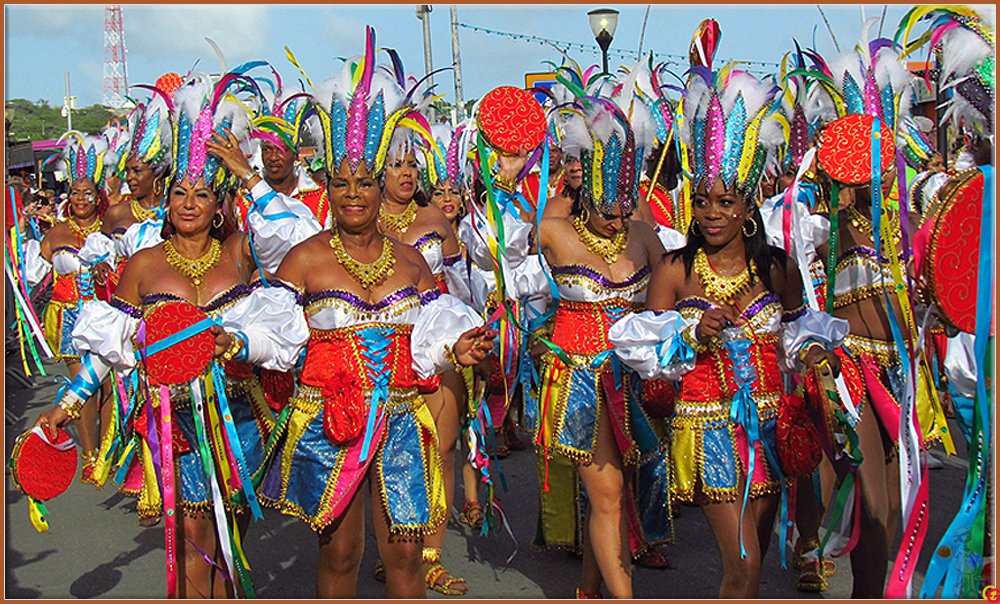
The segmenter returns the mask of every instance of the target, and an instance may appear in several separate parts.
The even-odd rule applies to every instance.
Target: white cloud
[[[263,53],[270,30],[269,7],[264,5],[178,6],[135,5],[122,8],[126,42],[130,54],[166,56],[183,62],[201,58],[200,67],[213,72],[219,68],[214,52],[204,38],[209,37],[217,43],[225,56],[228,66],[232,67],[247,60],[256,59]]]

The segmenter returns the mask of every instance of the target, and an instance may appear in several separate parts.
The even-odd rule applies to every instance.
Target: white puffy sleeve
[[[790,229],[791,243],[791,257],[809,259],[814,257],[818,246],[823,245],[829,238],[829,219],[819,214],[811,213],[806,202],[805,185],[800,185],[800,194],[790,203],[786,203],[784,194],[780,194],[764,201],[759,208],[764,225],[768,244],[785,250],[784,233],[784,214],[787,209],[790,213],[790,224],[799,226]],[[800,248],[803,254],[799,256],[797,252]]]
[[[444,262],[443,275],[449,292],[467,304],[472,304],[471,283],[470,284],[471,276],[468,271],[466,259],[460,254],[444,258]]]
[[[473,264],[469,277],[469,286],[470,290],[471,304],[477,311],[481,312],[485,311],[488,295],[491,290],[495,289],[495,279],[493,273],[482,269]]]
[[[674,229],[660,225],[656,230],[656,233],[667,252],[684,247],[687,241],[686,235]]]
[[[690,343],[695,341],[693,331],[697,326],[697,320],[683,317],[679,312],[672,310],[663,312],[648,310],[627,315],[613,325],[609,331],[609,340],[615,347],[616,353],[623,362],[638,373],[642,379],[656,379],[677,380],[696,366],[696,353]]]
[[[474,210],[459,224],[458,235],[459,239],[464,242],[471,258],[482,269],[492,271],[493,263],[490,253],[489,241],[497,239],[497,233],[481,211]],[[523,221],[513,210],[505,210],[501,215],[504,231],[506,259],[509,267],[517,267],[528,257],[530,236],[533,224]]]
[[[40,246],[40,242],[33,239],[29,239],[24,242],[25,278],[29,287],[33,287],[39,283],[52,269],[52,264],[41,255]]]
[[[308,340],[309,330],[302,308],[298,304],[295,290],[273,279],[266,288],[260,281],[255,283],[256,289],[226,311],[221,319],[226,332],[235,333],[243,337],[246,348],[246,361],[270,370],[287,371],[294,366],[301,350]]]
[[[155,218],[138,223],[134,223],[127,228],[117,246],[118,257],[130,258],[138,251],[152,247],[163,241],[161,234],[163,223],[162,218]]]
[[[440,294],[437,289],[421,294],[422,308],[411,333],[411,349],[413,368],[422,380],[449,369],[453,367],[445,355],[445,349],[452,346],[462,334],[471,329],[484,324],[483,318],[470,307],[454,296],[447,294]]]
[[[541,308],[543,312],[552,302],[551,290],[544,271],[548,270],[542,257],[537,254],[533,254],[513,270],[513,281],[512,285],[517,299],[527,297],[532,300],[532,307]]]
[[[78,254],[78,258],[82,265],[92,267],[102,262],[106,262],[111,265],[115,265],[117,258],[117,252],[115,240],[102,232],[98,231],[87,236],[85,241]]]
[[[959,332],[956,336],[948,338],[944,366],[944,372],[952,386],[959,395],[965,398],[975,398],[977,387],[977,366],[974,351],[975,338],[973,334]]]
[[[802,370],[803,366],[799,354],[813,344],[819,344],[829,349],[839,347],[850,331],[850,325],[847,320],[834,317],[803,305],[802,309],[782,314],[782,331],[779,352],[779,366],[787,373],[794,373]]]
[[[252,206],[247,219],[255,254],[263,270],[274,274],[284,257],[293,246],[320,232],[322,227],[309,207],[297,199],[275,192],[262,178],[251,190],[249,194]]]

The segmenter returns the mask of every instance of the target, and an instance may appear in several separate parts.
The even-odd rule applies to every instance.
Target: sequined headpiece
[[[321,84],[314,93],[323,132],[326,168],[335,173],[345,158],[353,173],[364,162],[370,175],[377,175],[383,172],[393,134],[398,127],[409,127],[418,132],[431,130],[425,119],[415,109],[411,97],[405,93],[401,67],[395,52],[387,51],[395,64],[392,70],[375,65],[375,32],[368,26],[366,34],[366,55],[348,59],[339,75]]]
[[[465,171],[466,158],[459,154],[459,150],[464,130],[468,127],[469,121],[467,120],[456,129],[445,123],[436,123],[431,126],[431,134],[435,145],[428,144],[427,140],[422,138],[416,143],[417,158],[421,168],[422,187],[427,191],[431,191],[444,183],[449,183],[454,188],[458,188],[462,185]]]
[[[624,86],[610,77],[593,77],[594,67],[583,73],[575,62],[568,60],[556,72],[557,85],[553,87],[553,99],[557,102],[550,111],[558,112],[559,120],[549,119],[550,126],[555,121],[560,123],[562,149],[567,155],[579,158],[583,167],[582,200],[603,213],[610,213],[617,205],[624,215],[630,215],[635,207],[644,158],[652,149],[656,137],[657,127],[646,101],[635,92],[635,84],[631,82],[626,93]],[[567,90],[572,96],[573,101],[558,104],[560,97],[565,98]]]
[[[118,158],[109,148],[108,140],[103,136],[86,136],[76,130],[71,130],[62,135],[59,140],[67,140],[61,156],[52,156],[61,158],[60,169],[66,176],[70,186],[85,178],[90,179],[99,190],[103,188],[105,178],[114,171]]]
[[[799,165],[819,127],[837,117],[832,98],[820,86],[800,75],[789,75],[793,72],[801,74],[806,68],[806,59],[818,60],[818,55],[810,50],[802,51],[796,41],[796,51],[786,54],[782,60],[779,73],[782,89],[779,108],[774,115],[783,129],[784,140],[777,149],[779,166],[783,172]]]
[[[138,104],[128,115],[128,127],[122,131],[126,145],[119,159],[118,172],[124,174],[125,164],[131,156],[150,166],[154,172],[161,172],[169,168],[172,162],[173,130],[171,120],[171,99],[165,91],[153,88],[154,94],[147,102]]]
[[[995,80],[995,58],[996,52],[995,29],[973,10],[963,6],[918,6],[911,10],[901,21],[895,37],[898,42],[901,34],[906,44],[912,28],[920,21],[930,21],[929,29],[916,40],[906,45],[904,56],[928,44],[928,60],[932,51],[937,53],[941,60],[941,81],[946,89],[954,89],[955,94],[948,103],[942,122],[954,117],[975,131],[992,134],[996,95]]]
[[[269,63],[262,61],[253,61],[240,66],[235,71],[246,73],[255,68],[265,66],[269,68],[273,78],[266,76],[255,76],[254,80],[265,97],[259,105],[257,113],[253,119],[253,131],[249,137],[255,139],[266,140],[287,151],[297,151],[306,137],[315,137],[317,133],[313,131],[316,113],[311,94],[303,90],[284,90],[280,76]],[[298,67],[298,64],[290,50],[285,47],[289,60]]]
[[[252,114],[248,106],[233,94],[241,90],[254,89],[253,81],[238,73],[228,72],[213,84],[210,76],[203,72],[194,72],[188,76],[173,96],[172,113],[175,126],[173,146],[175,153],[173,168],[173,178],[179,180],[186,177],[192,184],[202,177],[207,187],[214,189],[233,187],[239,184],[239,178],[230,172],[220,158],[207,150],[206,143],[213,140],[212,133],[229,129],[238,140],[246,139],[250,131]]]

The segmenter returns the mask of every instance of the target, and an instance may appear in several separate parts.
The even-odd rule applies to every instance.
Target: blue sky
[[[152,83],[165,72],[185,73],[194,65],[215,73],[219,64],[205,37],[216,40],[231,67],[248,60],[264,59],[273,64],[287,85],[300,79],[297,71],[286,58],[283,46],[288,45],[315,84],[340,71],[340,58],[362,53],[365,24],[375,26],[377,45],[396,48],[408,74],[422,76],[424,69],[422,29],[412,4],[383,5],[238,5],[123,5],[129,84]],[[65,73],[70,72],[71,89],[79,108],[102,102],[104,43],[103,37],[104,5],[5,5],[5,99],[22,98],[61,106],[65,90]],[[720,23],[723,37],[717,57],[777,64],[796,38],[804,47],[814,44],[823,56],[833,57],[837,50],[815,4],[762,6],[720,5],[651,5],[643,41],[643,54],[651,50],[664,55],[685,56],[694,30],[702,18],[713,17]],[[612,49],[638,50],[646,4],[488,5],[458,4],[458,20],[463,24],[509,33],[541,37],[593,46],[593,50],[569,52],[582,65],[601,63],[586,13],[593,8],[611,7],[621,11]],[[525,73],[547,71],[544,60],[559,61],[559,54],[549,46],[459,27],[465,100],[478,97],[499,85],[523,86]],[[881,16],[884,5],[822,5],[841,50],[848,50],[857,42],[863,17]],[[452,61],[449,5],[434,5],[430,18],[434,68],[450,66]],[[890,37],[911,4],[887,6],[883,35]],[[447,72],[437,75],[438,92],[454,99],[453,74]],[[611,69],[633,61],[610,56]]]

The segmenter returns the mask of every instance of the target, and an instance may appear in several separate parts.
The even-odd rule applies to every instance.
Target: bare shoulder
[[[651,225],[641,220],[633,220],[635,219],[629,221],[630,234],[639,237],[643,241],[649,241],[652,239],[658,239],[655,231]]]

